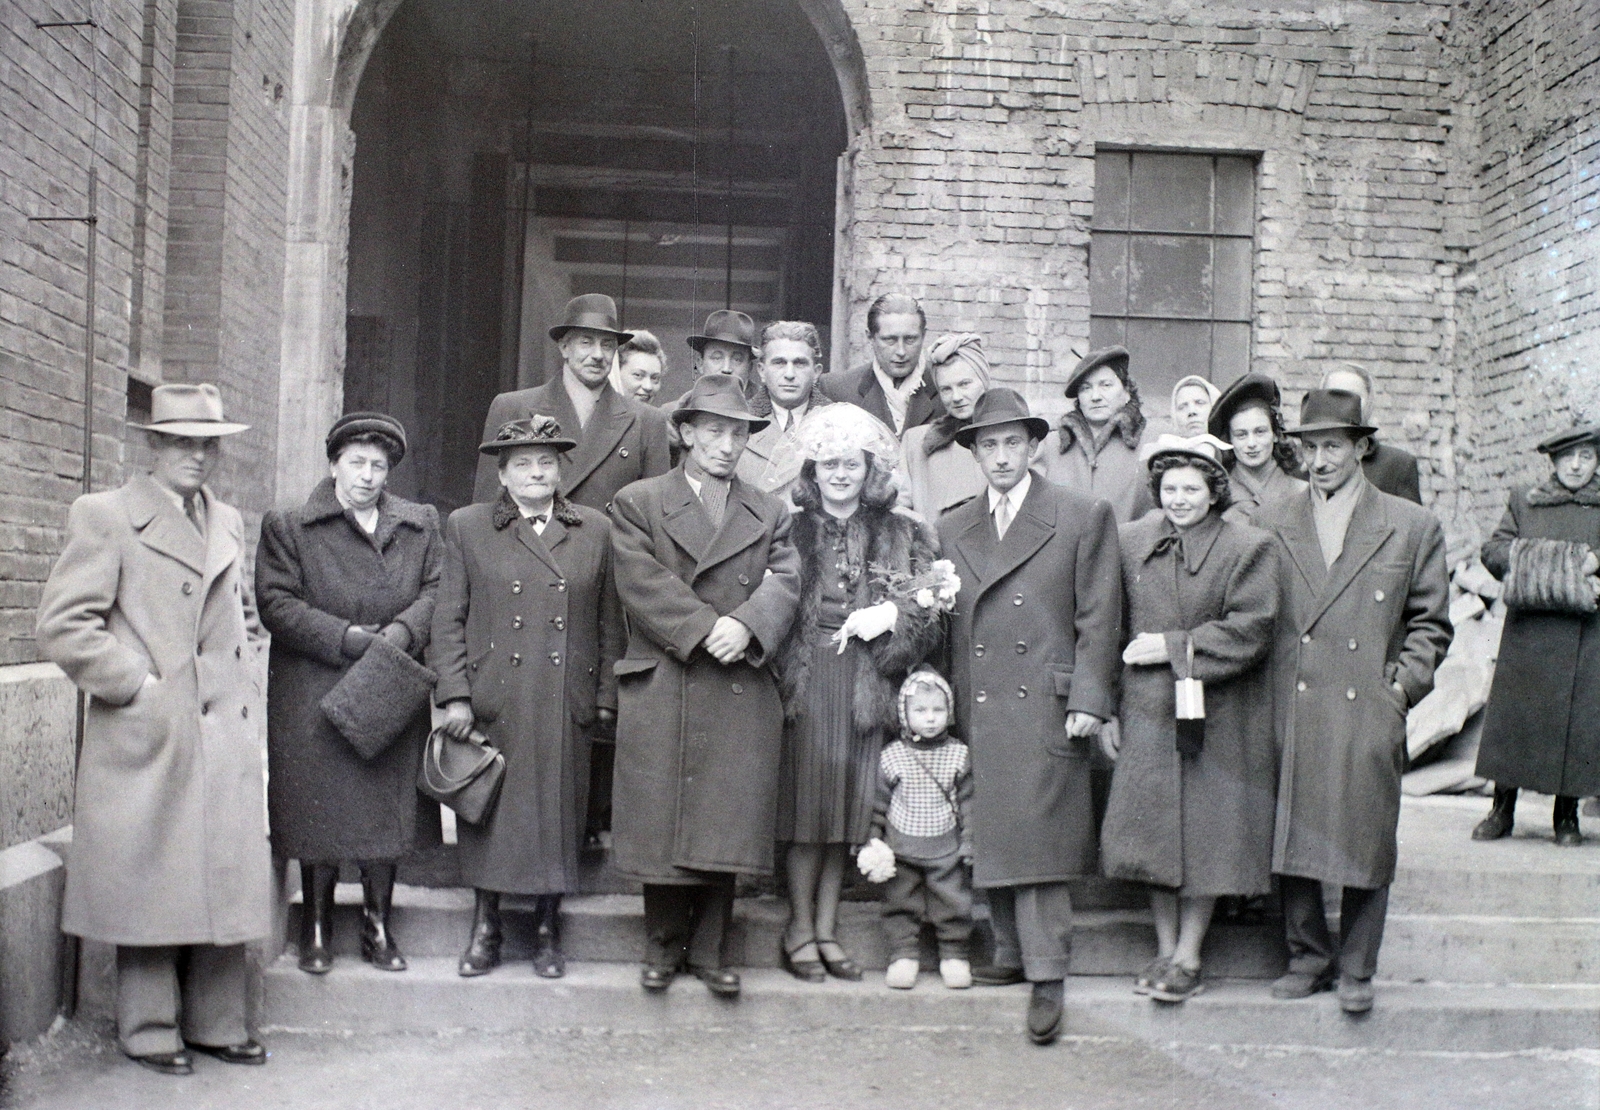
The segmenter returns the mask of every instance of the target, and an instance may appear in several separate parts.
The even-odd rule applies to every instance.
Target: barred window
[[[1249,369],[1255,205],[1255,160],[1244,156],[1120,151],[1097,152],[1090,255],[1091,347],[1125,344],[1131,354],[1131,372],[1152,405],[1160,405],[1178,378],[1197,373],[1223,386]]]

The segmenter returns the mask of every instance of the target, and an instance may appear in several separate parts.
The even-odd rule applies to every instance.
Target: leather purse
[[[459,819],[480,826],[493,812],[502,784],[505,771],[504,755],[475,727],[466,738],[455,738],[440,727],[431,733],[425,746],[418,781],[418,792],[452,809]]]

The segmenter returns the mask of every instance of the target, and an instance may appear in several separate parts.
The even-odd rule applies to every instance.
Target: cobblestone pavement
[[[1152,1045],[1117,1037],[1069,1037],[1044,1050],[994,1030],[957,1028],[825,1030],[751,1036],[736,1029],[685,1032],[666,1036],[577,1031],[516,1036],[354,1037],[279,1034],[271,1038],[272,1062],[265,1068],[231,1067],[201,1056],[194,1077],[170,1079],[141,1070],[117,1054],[108,1026],[78,1022],[14,1051],[4,1066],[4,1106],[37,1110],[168,1110],[175,1107],[197,1110],[366,1110],[539,1108],[543,1110],[708,1110],[858,1107],[874,1110],[999,1107],[1015,1110],[1131,1110],[1135,1108],[1345,1110],[1449,1110],[1492,1105],[1498,1110],[1600,1110],[1600,1052],[1462,1054]]]

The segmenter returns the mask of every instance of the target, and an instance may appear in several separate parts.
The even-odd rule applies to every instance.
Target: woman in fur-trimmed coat
[[[860,969],[836,942],[836,912],[848,847],[866,842],[870,834],[878,759],[884,741],[898,732],[896,692],[908,671],[937,652],[942,640],[942,614],[906,600],[892,601],[874,567],[919,574],[935,560],[937,540],[926,526],[894,505],[892,435],[863,410],[836,404],[809,414],[800,433],[808,457],[792,492],[797,505],[791,534],[802,563],[800,607],[776,661],[786,713],[777,838],[788,843],[787,868],[793,916],[783,938],[785,964],[798,978],[820,982],[829,972],[841,978],[860,979]],[[818,434],[818,428],[833,423],[857,433],[864,419],[881,428],[884,439]],[[852,445],[873,442],[878,452]]]
[[[1154,508],[1146,471],[1138,456],[1146,423],[1136,383],[1129,373],[1129,353],[1119,346],[1090,353],[1078,364],[1064,389],[1072,405],[1045,439],[1034,464],[1052,482],[1111,505],[1118,525],[1139,519]]]
[[[1477,762],[1477,774],[1496,783],[1493,809],[1474,831],[1474,840],[1497,839],[1511,832],[1518,788],[1555,795],[1553,821],[1556,844],[1579,845],[1578,798],[1600,793],[1600,614],[1558,610],[1555,600],[1541,605],[1538,597],[1593,595],[1588,578],[1600,567],[1600,427],[1572,429],[1545,440],[1537,449],[1551,458],[1554,474],[1528,491],[1512,491],[1504,518],[1480,553],[1484,565],[1505,583],[1508,609]]]

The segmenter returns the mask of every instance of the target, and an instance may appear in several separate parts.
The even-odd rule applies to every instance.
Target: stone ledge
[[[22,845],[70,822],[73,796],[77,691],[62,671],[51,662],[0,667],[0,782],[6,785],[0,789],[0,849]]]
[[[47,838],[31,840],[0,851],[0,984],[0,1034],[12,1041],[28,1040],[45,1031],[56,1017],[60,1003],[62,938],[59,928],[61,901],[65,877],[64,860],[51,846],[67,828]]]

